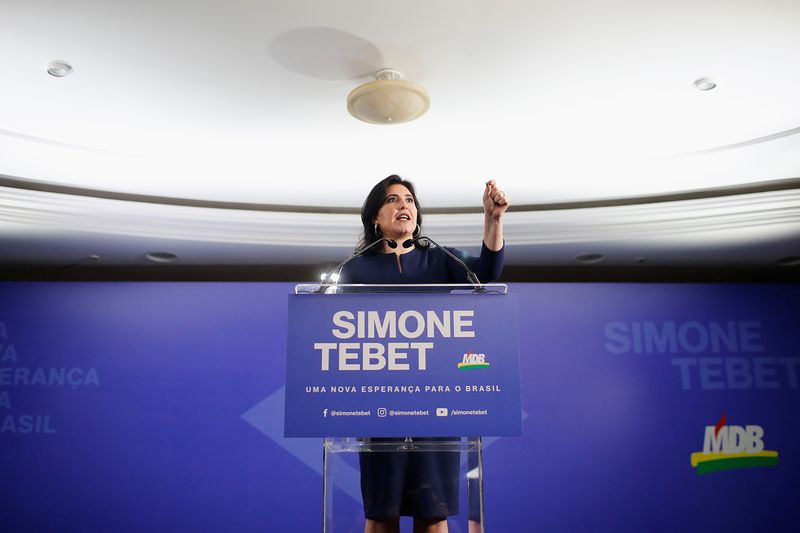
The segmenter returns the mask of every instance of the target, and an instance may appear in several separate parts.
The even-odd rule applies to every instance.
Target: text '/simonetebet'
[[[424,311],[409,310],[399,313],[395,311],[359,311],[355,313],[348,311],[338,311],[333,314],[331,334],[340,340],[392,339],[392,342],[316,342],[313,349],[320,351],[321,371],[331,370],[331,357],[335,360],[334,368],[343,371],[376,371],[385,369],[397,371],[410,370],[413,363],[417,370],[426,370],[427,351],[434,348],[433,342],[410,341],[414,339],[455,338],[475,338],[473,327],[474,310],[462,310]],[[399,338],[410,342],[394,341]]]

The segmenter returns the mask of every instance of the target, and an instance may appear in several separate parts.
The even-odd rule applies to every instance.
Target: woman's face
[[[388,187],[384,202],[373,222],[379,225],[382,233],[385,237],[395,239],[406,236],[410,237],[416,229],[417,219],[417,208],[412,194],[404,185],[394,184]]]

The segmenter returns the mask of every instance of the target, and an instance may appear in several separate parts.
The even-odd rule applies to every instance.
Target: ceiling
[[[481,234],[480,198],[484,180],[495,178],[515,204],[506,217],[509,264],[570,265],[582,254],[602,254],[605,265],[700,265],[743,264],[795,269],[800,260],[800,4],[795,1],[449,1],[413,0],[399,4],[365,1],[70,1],[2,0],[0,12],[0,266],[70,265],[86,261],[107,265],[146,265],[148,252],[171,252],[182,265],[309,264],[343,259],[358,239],[358,209],[371,186],[393,172],[415,181],[426,216],[426,232],[445,244],[475,249]],[[347,94],[382,67],[396,68],[431,94],[431,111],[414,122],[384,126],[363,124],[346,113]],[[75,70],[63,79],[46,74],[52,60],[66,60]],[[693,83],[704,77],[716,82],[716,89],[701,92]]]

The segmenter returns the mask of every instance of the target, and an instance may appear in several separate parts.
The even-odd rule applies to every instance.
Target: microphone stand
[[[325,288],[325,285],[328,285],[333,274],[343,268],[348,263],[354,259],[362,255],[366,252],[380,243],[386,242],[391,249],[397,248],[397,244],[394,240],[383,237],[357,251],[352,255],[328,272],[316,292],[318,294],[324,292]]]
[[[404,241],[402,245],[404,248],[408,248],[421,241],[427,241],[433,244],[464,268],[467,274],[467,277],[469,281],[478,292],[486,292],[486,289],[482,285],[476,274],[470,269],[464,261],[429,237],[425,236],[418,236],[418,237]]]

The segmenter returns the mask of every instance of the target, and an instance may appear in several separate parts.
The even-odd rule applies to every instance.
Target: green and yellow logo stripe
[[[458,369],[463,371],[467,370],[471,370],[483,368],[487,368],[491,365],[487,362],[481,363],[464,363],[462,362],[457,364]]]
[[[724,454],[725,453],[710,453],[696,452],[691,454],[691,464],[696,470],[699,475],[719,471],[732,469],[758,467],[773,467],[778,465],[778,451],[765,450],[760,452]]]

